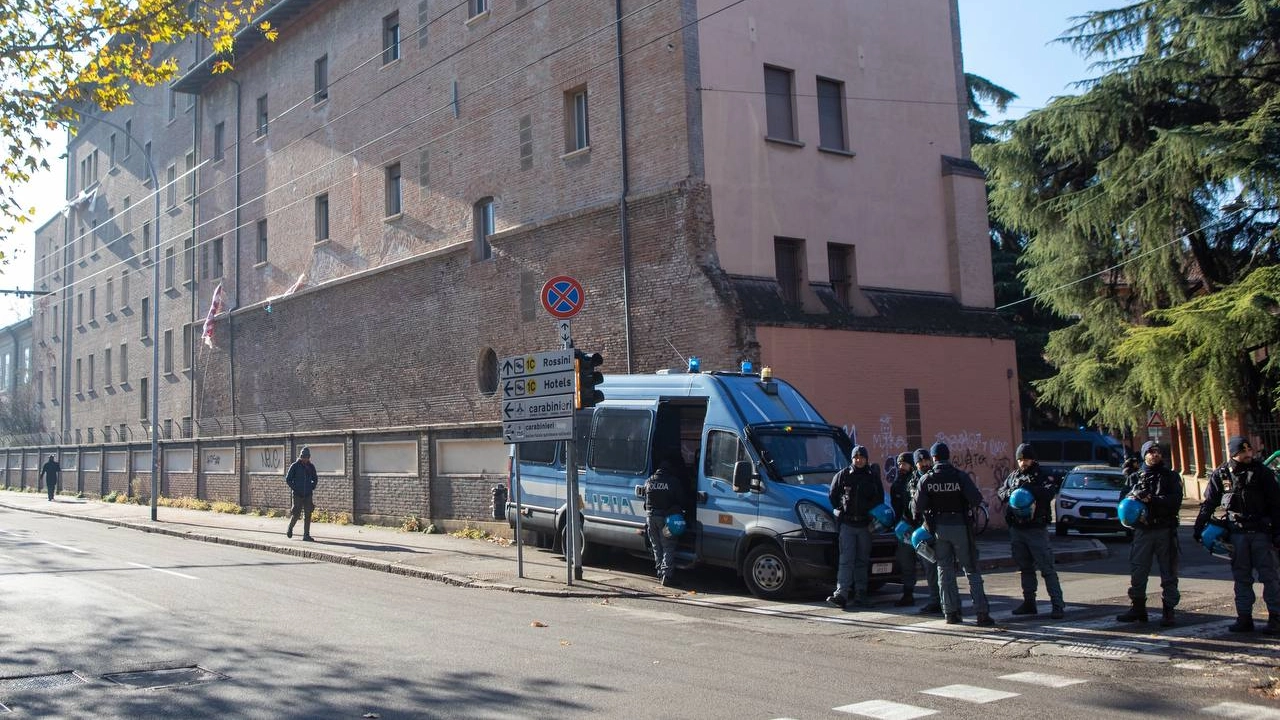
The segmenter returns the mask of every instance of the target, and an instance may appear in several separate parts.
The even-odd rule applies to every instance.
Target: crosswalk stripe
[[[955,684],[921,691],[921,693],[931,695],[956,699],[977,704],[983,704],[1019,696],[1019,693],[1005,691],[962,684]]]
[[[997,679],[1052,688],[1062,688],[1087,682],[1087,680],[1071,678],[1051,674],[1032,672],[1023,672],[1001,676]]]
[[[833,711],[873,718],[880,720],[910,720],[936,714],[937,710],[884,700],[871,700],[864,702],[833,708]]]
[[[1280,710],[1267,707],[1233,702],[1224,702],[1209,707],[1203,708],[1200,713],[1236,720],[1280,720]]]

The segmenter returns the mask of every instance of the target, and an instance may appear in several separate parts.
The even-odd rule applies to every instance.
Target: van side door
[[[699,557],[706,563],[736,568],[736,549],[748,526],[756,522],[759,512],[760,493],[752,491],[737,494],[733,487],[733,473],[736,462],[752,461],[736,430],[709,427],[704,435],[697,512],[700,541]]]

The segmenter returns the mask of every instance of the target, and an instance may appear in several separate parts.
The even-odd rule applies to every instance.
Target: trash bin
[[[505,510],[505,506],[507,502],[507,489],[505,485],[495,485],[492,489],[492,515],[494,520],[502,520],[506,518]]]

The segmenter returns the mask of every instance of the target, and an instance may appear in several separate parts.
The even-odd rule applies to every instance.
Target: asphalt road
[[[1122,542],[1111,560],[1062,569],[1070,607],[1068,620],[1004,622],[1019,597],[1016,575],[1004,572],[987,577],[1000,628],[951,627],[890,607],[887,593],[873,612],[843,613],[816,602],[762,603],[744,595],[718,592],[608,600],[559,599],[459,588],[394,575],[0,509],[0,641],[0,701],[12,717],[127,718],[175,717],[300,718],[528,718],[532,717],[779,718],[919,717],[1018,718],[1064,713],[1091,718],[1190,717],[1280,718],[1280,706],[1247,691],[1274,670],[1279,645],[1257,638],[1225,637],[1231,591],[1222,562],[1188,553],[1183,587],[1188,621],[1171,633],[1117,627],[1111,622],[1124,591]],[[109,680],[113,673],[133,673],[124,682],[165,684],[204,680],[160,689],[140,689]]]

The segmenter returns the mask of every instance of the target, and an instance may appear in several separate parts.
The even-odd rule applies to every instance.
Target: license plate
[[[887,574],[892,573],[893,567],[893,563],[873,563],[871,570],[872,574]]]

